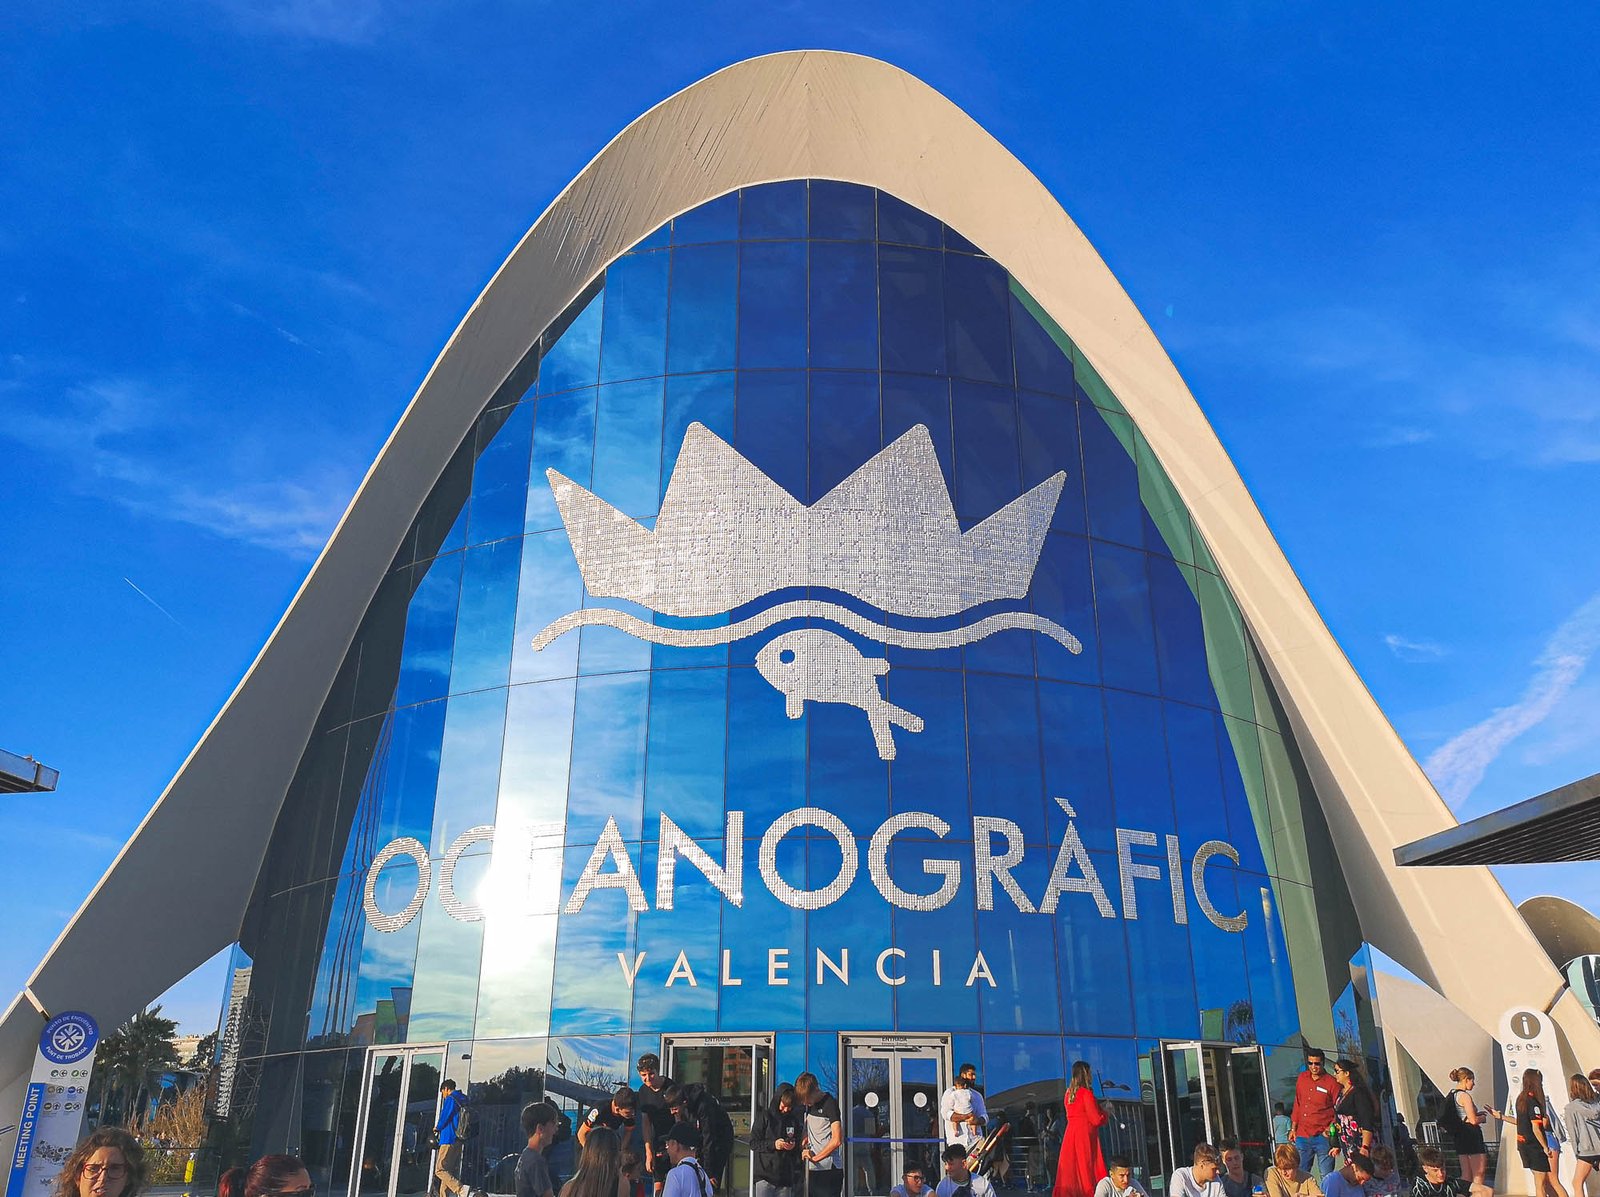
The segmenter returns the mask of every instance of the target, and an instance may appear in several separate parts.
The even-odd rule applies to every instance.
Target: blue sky
[[[11,881],[0,898],[0,991],[12,995],[147,810],[264,642],[377,450],[467,306],[545,205],[622,126],[659,99],[728,63],[765,51],[818,45],[880,56],[917,74],[964,108],[1034,170],[1084,230],[1161,335],[1329,625],[1380,704],[1463,819],[1600,770],[1600,553],[1600,75],[1592,66],[1600,10],[1475,4],[895,5],[877,3],[525,5],[384,0],[173,0],[169,4],[11,0],[0,52],[0,520],[1,744],[63,771],[58,795],[0,800],[0,836]],[[1555,891],[1600,909],[1600,865],[1506,870],[1512,897]],[[209,1029],[222,985],[215,966],[168,998],[186,1026]],[[195,828],[194,854],[230,851]]]

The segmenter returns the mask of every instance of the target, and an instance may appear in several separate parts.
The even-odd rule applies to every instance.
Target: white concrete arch
[[[773,55],[732,65],[664,101],[622,131],[551,204],[488,284],[438,358],[273,635],[136,833],[30,979],[29,989],[48,1010],[82,1005],[106,1024],[118,1022],[234,939],[280,805],[335,671],[400,540],[460,438],[542,329],[620,252],[672,216],[739,186],[789,178],[830,178],[883,188],[950,225],[1001,262],[1075,341],[1138,423],[1188,506],[1258,640],[1315,782],[1367,936],[1488,1029],[1513,1003],[1547,1003],[1560,991],[1560,977],[1487,869],[1400,870],[1390,850],[1455,822],[1356,676],[1282,555],[1233,466],[1151,329],[1074,223],[1021,163],[949,101],[900,69],[851,54],[806,51]],[[41,1020],[20,994],[0,1023],[0,1109],[17,1101]],[[1556,1011],[1581,1059],[1600,1060],[1600,1032],[1570,997]],[[156,943],[130,932],[135,911],[141,926],[185,929]],[[197,861],[191,849],[198,828],[220,849]],[[1494,943],[1495,960],[1482,959],[1473,944]],[[168,884],[181,862],[188,889]]]

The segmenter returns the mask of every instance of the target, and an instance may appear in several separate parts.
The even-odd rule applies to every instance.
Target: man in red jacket
[[[1325,1057],[1321,1050],[1313,1048],[1306,1051],[1306,1068],[1297,1078],[1294,1105],[1291,1114],[1292,1132],[1301,1157],[1301,1170],[1312,1173],[1312,1163],[1316,1162],[1316,1175],[1324,1175],[1333,1168],[1327,1131],[1332,1122],[1339,1090],[1338,1083],[1325,1072]]]

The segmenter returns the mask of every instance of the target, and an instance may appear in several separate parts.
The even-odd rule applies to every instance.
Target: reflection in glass
[[[787,182],[731,194],[673,220],[607,272],[544,337],[535,400],[505,384],[440,477],[357,635],[323,717],[295,775],[249,918],[247,941],[272,1018],[243,1059],[282,1106],[257,1117],[254,1135],[299,1135],[319,1178],[356,1168],[353,1086],[366,1075],[366,1045],[448,1039],[470,1062],[484,1139],[465,1166],[493,1192],[495,1157],[517,1146],[519,1107],[542,1093],[577,1113],[669,1034],[770,1031],[782,1080],[809,1064],[838,1092],[840,1030],[949,1034],[952,1059],[978,1062],[992,1113],[1058,1104],[1072,1060],[1089,1059],[1112,1119],[1106,1148],[1130,1149],[1148,1176],[1160,1163],[1156,1092],[1166,1081],[1159,1040],[1183,1035],[1290,1044],[1332,1025],[1317,993],[1297,995],[1290,957],[1313,979],[1350,921],[1308,780],[1232,599],[1163,471],[1112,393],[995,262],[906,203],[850,184]],[[679,621],[585,590],[546,474],[555,469],[649,526],[664,499],[688,427],[706,425],[800,502],[812,504],[915,425],[926,427],[964,529],[1061,471],[1067,476],[1027,596],[918,627],[951,628],[996,610],[1031,609],[1080,637],[1083,654],[1017,629],[949,649],[889,647],[848,632],[862,654],[889,660],[879,693],[925,719],[924,732],[896,731],[897,758],[882,760],[860,706],[811,700],[797,720],[751,662],[770,634],[688,649],[591,626],[534,651],[533,637],[561,615],[603,605],[665,627],[722,627],[790,599],[859,600],[794,589],[712,616]],[[854,834],[860,871],[844,894],[809,914],[777,900],[759,869],[761,838],[776,817],[809,804],[837,814]],[[1039,904],[1068,831],[1081,838],[1114,917],[1086,893],[1063,891],[1054,914],[1026,913],[998,881],[978,910],[973,815],[1014,822],[1027,849],[1010,870],[1027,903]],[[742,901],[736,906],[680,855],[666,911],[657,886],[663,816],[721,863],[729,810],[744,814]],[[950,902],[925,912],[888,904],[869,875],[870,837],[889,816],[914,810],[945,820],[948,836],[901,828],[888,848],[888,874],[911,894],[932,894],[952,863],[961,879]],[[777,874],[806,890],[824,886],[840,865],[832,836],[797,829],[776,847]],[[851,1169],[864,1190],[891,1180],[893,1109],[860,1119],[850,1107]],[[367,867],[382,847],[409,835],[430,852],[430,889],[403,852],[373,878],[378,911],[421,910],[398,932],[377,932],[362,905]],[[1248,916],[1243,933],[1227,933],[1203,918],[1186,864],[1208,838],[1234,844],[1241,864],[1215,856],[1203,875],[1217,909]],[[582,910],[563,912],[611,819],[617,833]],[[1156,836],[1126,847],[1134,904],[1124,904],[1117,828]],[[1176,922],[1167,835],[1177,836],[1185,923]],[[304,1040],[318,1052],[259,1066],[267,1046],[297,1054]],[[448,888],[443,857],[458,844]]]
[[[660,376],[665,362],[667,290],[670,254],[646,254],[624,257],[607,270],[604,294],[604,314],[601,344],[600,381],[605,382]]]

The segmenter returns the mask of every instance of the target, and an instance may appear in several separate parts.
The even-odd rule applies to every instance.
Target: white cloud
[[[1535,662],[1535,672],[1517,702],[1499,709],[1485,719],[1452,738],[1429,756],[1424,768],[1447,803],[1455,809],[1473,792],[1491,765],[1512,742],[1550,718],[1578,682],[1600,646],[1600,593],[1585,602],[1554,631]]]
[[[102,378],[60,386],[37,377],[0,384],[0,434],[59,460],[70,485],[139,514],[201,528],[220,537],[299,557],[310,557],[320,550],[354,491],[355,479],[344,471],[303,462],[299,450],[286,442],[276,445],[246,428],[208,426],[202,405],[182,400],[130,378]],[[260,477],[281,464],[282,474]],[[27,365],[13,360],[12,365],[24,374]]]
[[[1435,642],[1412,640],[1397,634],[1390,633],[1384,636],[1384,643],[1399,660],[1411,663],[1418,663],[1436,661],[1448,655],[1449,649]]]

